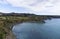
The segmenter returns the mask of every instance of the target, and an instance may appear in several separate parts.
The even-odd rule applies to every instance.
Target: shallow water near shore
[[[46,23],[37,23],[25,22],[14,26],[12,30],[14,34],[15,34],[17,39],[60,39],[60,19],[54,19],[50,20],[46,20]]]

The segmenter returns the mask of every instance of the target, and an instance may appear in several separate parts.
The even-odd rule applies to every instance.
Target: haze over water
[[[32,23],[28,22],[19,24],[14,26],[12,30],[15,35],[16,35],[17,39],[60,39],[60,19],[53,19],[51,20],[46,20],[46,23]]]

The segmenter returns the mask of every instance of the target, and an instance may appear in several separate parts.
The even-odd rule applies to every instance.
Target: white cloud
[[[44,13],[42,12],[48,13],[46,12],[53,14],[51,13],[56,13],[57,14],[58,13],[59,15],[60,11],[60,0],[5,0],[6,2],[10,4],[14,7],[25,7],[23,8],[29,9],[36,12],[39,12]]]
[[[7,1],[5,0],[0,0],[0,4],[7,4]]]
[[[11,11],[8,10],[0,9],[0,13],[1,12],[9,13]]]
[[[10,3],[12,6],[19,7],[24,7],[30,9],[34,11],[38,11],[36,12],[41,11],[46,9],[45,6],[48,6],[46,5],[51,6],[51,4],[45,0],[46,1],[42,0],[44,1],[40,0],[43,2],[39,2],[39,0],[7,0],[9,4]]]

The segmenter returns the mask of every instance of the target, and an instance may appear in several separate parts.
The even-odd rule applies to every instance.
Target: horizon
[[[12,13],[17,14],[29,14],[40,15],[40,14],[28,13],[23,13],[11,12],[6,13],[4,12],[0,12],[0,14],[14,14]],[[54,15],[52,14],[53,15],[48,14],[50,15],[45,14],[47,15],[43,14],[41,14],[41,16],[60,16],[60,15]]]

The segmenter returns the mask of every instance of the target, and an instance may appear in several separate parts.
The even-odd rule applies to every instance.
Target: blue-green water
[[[14,26],[12,30],[15,35],[16,35],[17,39],[60,39],[60,19],[53,19],[51,20],[46,20],[46,23],[30,23],[28,22],[19,24]]]

